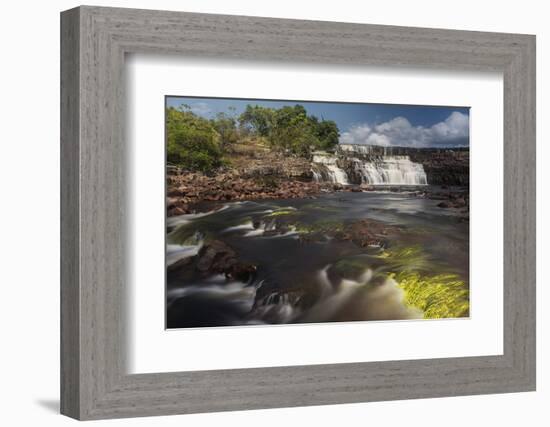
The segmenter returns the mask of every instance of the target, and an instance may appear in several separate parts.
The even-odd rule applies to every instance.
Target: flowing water
[[[315,169],[312,170],[315,181],[320,182],[324,180],[333,183],[345,185],[349,184],[348,174],[343,169],[338,166],[338,158],[335,156],[328,153],[318,152],[313,155],[313,162]]]
[[[360,159],[353,159],[353,166],[354,170],[361,178],[362,183],[374,185],[427,185],[427,177],[422,165],[411,161],[408,156],[381,156],[368,161],[364,161]]]
[[[324,152],[315,152],[313,156],[313,167],[312,171],[314,178],[317,182],[325,181],[337,184],[346,185],[350,183],[376,185],[396,185],[400,186],[409,185],[427,185],[427,177],[422,164],[411,161],[408,155],[397,155],[387,154],[385,149],[381,154],[374,154],[371,146],[349,145],[341,145],[335,154]],[[383,147],[374,147],[379,151]]]
[[[468,290],[468,223],[461,220],[459,212],[436,207],[437,201],[420,197],[412,193],[366,192],[339,192],[326,194],[314,199],[301,199],[235,202],[222,205],[212,205],[210,212],[169,218],[167,242],[167,324],[168,328],[342,321],[408,319],[425,317],[422,308],[406,303],[416,288],[405,288],[397,281],[401,277],[453,277],[463,293]],[[217,273],[201,274],[194,266],[201,248],[213,240],[221,240],[238,254],[238,258],[257,266],[256,272],[242,282]],[[347,227],[365,219],[386,225],[392,230],[380,243],[362,246],[353,241],[353,236],[342,236]],[[174,272],[169,266],[184,265]],[[445,284],[437,283],[438,295]]]

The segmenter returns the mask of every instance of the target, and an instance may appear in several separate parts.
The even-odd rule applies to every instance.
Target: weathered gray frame
[[[92,7],[85,6],[63,12],[61,16],[61,322],[61,413],[79,419],[95,419],[313,405],[474,394],[528,391],[535,389],[535,36],[476,32],[172,12]],[[484,70],[504,72],[504,352],[502,356],[473,357],[209,371],[128,375],[125,371],[125,219],[124,58],[128,52],[166,53],[193,56],[311,62],[326,64],[413,66],[457,70]]]

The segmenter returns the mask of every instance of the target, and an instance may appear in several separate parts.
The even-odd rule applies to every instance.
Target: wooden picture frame
[[[81,420],[313,405],[525,391],[535,390],[535,36],[508,34],[232,16],[80,6],[61,13],[61,413]],[[504,82],[504,320],[503,355],[416,360],[127,375],[125,368],[126,327],[125,322],[125,218],[124,59],[126,53],[158,53],[210,57],[291,61],[322,64],[408,66],[455,70],[502,71]]]

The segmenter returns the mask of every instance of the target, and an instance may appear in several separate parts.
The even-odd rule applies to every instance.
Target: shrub
[[[187,170],[207,172],[218,167],[222,164],[222,152],[219,135],[209,121],[200,117],[185,109],[176,109],[172,107],[167,109],[166,116],[167,146],[167,159],[168,163],[178,165]]]

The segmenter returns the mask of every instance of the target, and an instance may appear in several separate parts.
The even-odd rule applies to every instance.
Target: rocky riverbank
[[[206,202],[224,202],[248,200],[309,198],[328,192],[346,191],[359,192],[381,190],[396,192],[407,191],[418,197],[440,200],[439,207],[443,209],[461,209],[466,216],[469,206],[468,177],[469,153],[467,149],[423,149],[371,147],[367,146],[339,148],[335,155],[343,159],[340,165],[350,164],[348,174],[350,186],[314,177],[312,160],[275,151],[260,145],[236,145],[232,149],[228,164],[209,174],[188,171],[175,167],[169,167],[167,173],[167,216],[173,216],[186,214],[203,210],[202,205]],[[429,186],[373,185],[360,183],[362,179],[352,179],[357,173],[352,170],[352,161],[347,159],[368,159],[387,155],[398,156],[409,156],[412,161],[423,165]]]
[[[212,176],[208,176],[201,173],[176,173],[168,175],[167,208],[168,216],[180,215],[200,210],[201,202],[254,200],[265,199],[289,199],[310,197],[320,193],[323,188],[327,189],[332,186],[313,182],[309,182],[273,175],[258,176],[253,178],[244,176],[236,170],[229,170]]]
[[[167,208],[167,216],[174,216],[203,211],[204,202],[224,202],[248,200],[314,198],[323,193],[334,192],[366,192],[379,191],[406,192],[415,197],[431,199],[439,201],[438,207],[444,209],[458,209],[466,219],[469,213],[469,187],[457,187],[437,186],[404,188],[396,186],[377,187],[365,184],[344,186],[338,184],[311,182],[290,179],[278,176],[266,176],[262,178],[243,178],[237,171],[227,171],[210,177],[200,173],[177,173],[168,175]]]

